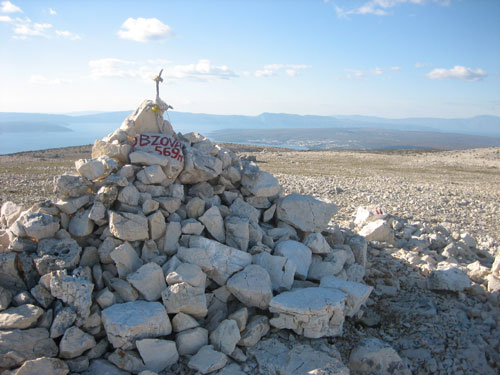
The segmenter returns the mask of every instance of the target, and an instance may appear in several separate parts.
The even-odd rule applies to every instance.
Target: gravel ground
[[[454,151],[396,151],[376,152],[354,151],[293,151],[263,147],[239,146],[229,146],[245,157],[255,159],[261,168],[274,174],[282,184],[285,193],[298,192],[334,202],[340,208],[333,220],[342,227],[354,229],[353,216],[360,205],[377,205],[403,226],[416,226],[423,233],[432,233],[432,228],[445,227],[451,236],[469,233],[478,241],[477,255],[457,261],[462,268],[477,260],[485,267],[491,267],[493,257],[499,253],[500,233],[500,148]],[[481,282],[474,283],[473,288],[460,293],[431,291],[426,286],[426,278],[432,265],[441,255],[431,252],[424,254],[399,248],[395,245],[371,243],[368,250],[369,260],[365,282],[375,288],[368,302],[364,316],[346,321],[343,337],[328,339],[329,344],[337,346],[346,364],[351,350],[362,337],[377,337],[389,343],[395,348],[414,374],[494,374],[500,371],[500,313],[498,297],[485,291]],[[52,177],[74,170],[74,160],[90,157],[90,146],[83,146],[0,156],[0,202],[10,200],[26,206],[52,197]]]

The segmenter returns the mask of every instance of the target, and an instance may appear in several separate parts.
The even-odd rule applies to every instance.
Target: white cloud
[[[174,36],[172,29],[167,25],[166,25],[156,18],[142,18],[140,17],[136,19],[130,17],[122,24],[121,28],[118,32],[119,38],[142,42],[162,40]]]
[[[158,69],[164,64],[157,64],[156,61],[143,63],[112,58],[106,58],[102,59],[89,61],[89,65],[91,69],[91,77],[96,79],[101,78],[137,78],[146,80],[150,80],[158,73]],[[210,60],[202,59],[194,64],[168,66],[164,68],[163,78],[169,80],[183,80],[212,81],[222,79],[231,79],[238,76],[225,65],[216,66],[212,64]]]
[[[9,1],[2,1],[0,4],[1,4],[0,11],[4,13],[10,13],[23,12],[21,9]]]
[[[10,23],[13,22],[12,18],[8,16],[0,16],[0,22]]]
[[[72,33],[72,32],[65,30],[56,30],[55,32],[58,36],[71,40],[80,40],[82,39],[80,35]]]
[[[255,71],[254,76],[259,78],[262,77],[266,77],[278,75],[279,71],[284,71],[286,75],[291,76],[289,77],[294,77],[298,75],[298,70],[311,68],[311,65],[297,64],[269,64],[264,66],[264,68],[259,70]]]
[[[415,65],[416,68],[422,68],[430,65],[429,63],[421,62],[416,62]]]
[[[351,79],[359,79],[365,76],[365,72],[355,69],[345,69],[346,73],[347,73],[346,78]]]
[[[51,8],[48,9],[50,15],[57,15],[57,12]]]
[[[267,77],[271,76],[276,75],[276,72],[274,70],[268,69],[263,69],[255,71],[254,76],[259,78],[262,77]]]
[[[379,16],[384,16],[390,14],[389,10],[394,7],[398,5],[407,3],[412,4],[423,5],[427,3],[437,3],[441,5],[446,6],[450,4],[451,0],[370,0],[367,1],[359,7],[348,10],[345,10],[336,5],[335,6],[336,13],[339,18],[345,18],[349,15],[367,15],[369,14]]]
[[[465,81],[477,81],[481,80],[487,76],[487,73],[483,70],[479,68],[477,69],[473,69],[466,67],[457,65],[450,69],[446,69],[438,68],[433,70],[426,74],[427,77],[431,79],[438,80],[459,79]]]
[[[346,74],[346,78],[351,79],[359,79],[367,76],[370,75],[380,76],[387,73],[392,72],[400,71],[402,68],[399,66],[392,66],[388,68],[386,68],[376,67],[372,69],[365,71],[357,69],[345,69]]]
[[[20,19],[22,18],[16,18],[14,25],[13,31],[15,35],[14,38],[17,39],[26,39],[31,36],[38,36],[49,37],[46,33],[48,29],[52,28],[52,24],[43,23],[39,23],[33,22],[28,18]]]
[[[71,83],[71,80],[61,79],[57,78],[53,79],[50,79],[42,75],[31,75],[30,80],[29,78],[29,83],[33,84],[52,85],[57,85],[65,83]]]

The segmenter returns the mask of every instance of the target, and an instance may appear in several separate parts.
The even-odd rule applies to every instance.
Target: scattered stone
[[[173,341],[157,339],[144,339],[136,341],[137,348],[142,358],[147,369],[153,371],[160,372],[178,362],[179,356],[176,346],[176,343]]]
[[[270,329],[269,320],[266,316],[260,315],[253,315],[246,327],[241,333],[241,338],[238,343],[239,346],[249,347],[253,346],[258,342],[268,333]]]
[[[312,253],[310,249],[306,246],[298,241],[291,240],[287,240],[281,242],[277,244],[274,250],[274,254],[277,255],[282,256],[288,259],[288,261],[295,265],[296,268],[295,273],[296,277],[305,280],[308,274],[308,271],[311,264],[312,258]]]
[[[204,328],[198,327],[191,329],[185,330],[181,332],[176,335],[176,342],[177,348],[179,355],[192,355],[197,353],[200,348],[208,344],[208,331]]]
[[[206,345],[199,350],[188,362],[188,367],[194,370],[198,371],[202,374],[207,374],[211,372],[216,371],[224,367],[227,363],[228,359],[226,355],[215,350],[214,350],[212,345]]]
[[[43,314],[44,310],[40,307],[29,304],[24,304],[24,305],[9,308],[0,313],[0,329],[23,329],[28,328],[34,325],[40,316]]]
[[[411,373],[406,367],[402,360],[394,349],[388,344],[376,338],[363,339],[351,352],[349,359],[349,367],[353,374],[375,374],[380,375],[399,374],[410,375]]]
[[[167,314],[163,305],[157,302],[135,301],[120,304],[116,304],[102,311],[102,320],[109,342],[116,348],[120,348],[125,350],[135,348],[135,339],[150,338],[155,338],[161,336],[165,336],[171,334],[171,324]]]
[[[434,270],[433,269],[427,278],[427,284],[429,289],[436,290],[442,290],[449,291],[460,292],[467,288],[471,287],[471,282],[469,278],[465,272],[455,267],[450,267],[447,265],[444,266],[447,268]]]
[[[216,350],[229,355],[233,352],[237,344],[241,337],[240,334],[240,330],[236,321],[234,320],[228,319],[222,321],[218,326],[210,335],[210,343],[214,348]]]
[[[41,357],[36,359],[26,361],[16,372],[15,375],[65,375],[69,373],[69,369],[66,363],[60,359],[54,358]]]
[[[247,266],[241,271],[233,275],[227,282],[227,287],[232,294],[245,305],[252,307],[257,307],[261,309],[267,309],[273,296],[272,289],[271,279],[267,271],[262,267],[256,264],[252,264]]]
[[[75,358],[79,356],[89,349],[95,346],[96,344],[94,337],[84,332],[77,327],[74,326],[66,330],[60,342],[59,347],[59,356],[62,358]]]
[[[109,228],[112,234],[119,239],[127,241],[146,240],[149,238],[148,222],[146,217],[135,214],[125,212],[119,213],[111,211],[109,213]]]
[[[134,288],[138,290],[141,295],[148,301],[155,301],[160,299],[162,291],[167,287],[162,269],[157,263],[149,263],[142,266],[136,271],[127,275],[127,280]]]

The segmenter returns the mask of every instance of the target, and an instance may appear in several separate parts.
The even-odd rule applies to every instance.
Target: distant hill
[[[436,144],[438,140],[446,142],[446,148],[453,144],[458,148],[477,147],[487,147],[482,145],[495,144],[500,136],[500,116],[479,116],[468,118],[445,119],[437,118],[413,118],[391,119],[369,116],[323,116],[276,113],[263,113],[257,116],[223,115],[169,111],[168,115],[175,129],[184,131],[197,131],[207,136],[211,132],[221,140],[236,142],[236,139],[230,139],[229,134],[248,143],[251,135],[258,134],[249,130],[261,130],[258,137],[269,139],[271,129],[283,130],[298,136],[303,140],[312,140],[313,134],[317,133],[324,137],[338,137],[334,139],[325,139],[325,144],[332,145],[340,139],[346,140],[348,136],[356,137],[369,134],[378,139],[377,144],[383,148],[398,144],[402,146],[421,142],[411,141],[417,132],[422,144]],[[0,112],[0,132],[68,131],[93,124],[110,124],[110,128],[118,128],[123,121],[133,111],[117,111],[113,112],[84,112],[69,114],[50,114],[28,113]],[[280,144],[279,139],[283,139],[283,132],[277,132],[275,141]],[[320,132],[316,129],[328,129],[337,131]],[[492,137],[494,139],[475,138],[470,136]],[[348,148],[354,148],[354,138]],[[360,144],[367,145],[365,138]],[[387,138],[387,144],[384,144],[383,137]],[[382,130],[391,131],[384,134]],[[396,141],[400,137],[401,142]]]

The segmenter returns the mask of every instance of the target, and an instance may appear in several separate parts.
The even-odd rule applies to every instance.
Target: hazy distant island
[[[29,121],[2,121],[0,124],[0,134],[7,133],[30,133],[63,132],[71,132],[74,131],[62,125],[45,122]]]

